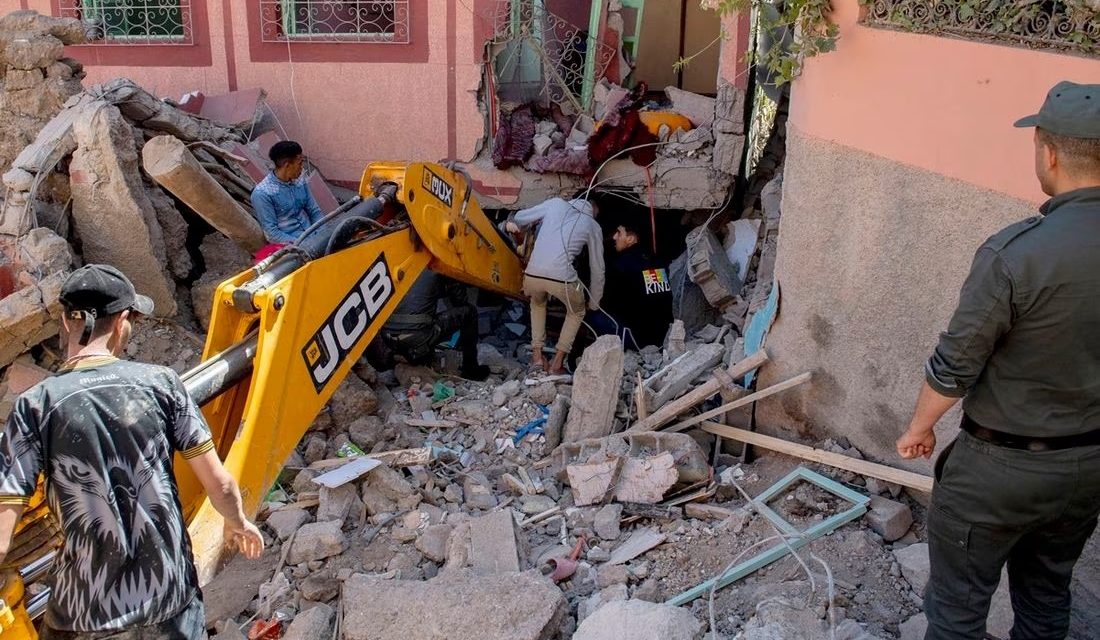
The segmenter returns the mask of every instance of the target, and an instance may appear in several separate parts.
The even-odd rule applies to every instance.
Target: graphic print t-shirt
[[[0,438],[0,502],[25,504],[34,491],[39,472],[45,474],[49,506],[61,524],[65,543],[54,565],[55,582],[45,617],[50,628],[73,631],[103,631],[159,623],[178,613],[197,593],[198,583],[173,472],[173,453],[180,452],[189,459],[213,449],[209,428],[175,372],[164,367],[101,357],[78,362],[78,368],[61,372],[20,395]]]

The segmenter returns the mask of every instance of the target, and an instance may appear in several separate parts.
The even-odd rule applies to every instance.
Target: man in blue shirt
[[[272,146],[269,156],[275,168],[252,191],[251,200],[267,241],[279,245],[291,243],[312,224],[321,219],[324,215],[302,177],[305,158],[300,144],[292,141],[281,141]]]

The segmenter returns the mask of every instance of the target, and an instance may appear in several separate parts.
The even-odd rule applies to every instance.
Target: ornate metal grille
[[[551,102],[572,107],[575,112],[584,113],[587,106],[582,104],[585,81],[594,82],[600,78],[615,55],[614,48],[598,42],[595,34],[589,34],[587,28],[576,25],[546,10],[542,0],[498,0],[493,43],[499,51],[494,62],[496,75],[502,97],[509,100],[524,101],[543,95]]]
[[[864,24],[910,31],[1001,42],[1041,49],[1054,49],[1096,55],[1100,54],[1100,12],[1089,7],[1089,0],[1018,0],[1011,2],[1000,0],[869,0]]]
[[[409,44],[409,0],[368,1],[364,0],[260,0],[262,42],[304,41],[309,42],[362,42],[392,44]]]
[[[90,45],[188,45],[193,43],[191,0],[60,0],[58,14],[62,17],[74,17],[84,22]]]

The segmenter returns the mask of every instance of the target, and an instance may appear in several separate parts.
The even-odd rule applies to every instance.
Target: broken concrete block
[[[319,603],[333,599],[338,595],[340,586],[339,581],[327,573],[320,573],[309,576],[298,585],[303,598],[307,600]]]
[[[557,507],[556,501],[550,497],[545,495],[526,495],[519,498],[520,504],[520,511],[526,515],[536,515]]]
[[[427,581],[381,580],[356,573],[344,585],[344,600],[356,605],[346,608],[342,626],[344,640],[390,640],[394,638],[476,638],[488,640],[545,640],[555,636],[567,613],[567,603],[560,589],[549,580],[533,572],[502,574],[488,580],[472,572],[458,571],[442,574]]]
[[[563,429],[569,410],[569,399],[562,395],[557,395],[554,399],[553,403],[550,407],[550,412],[544,427],[544,432],[546,440],[546,447],[551,450],[557,447],[561,442]]]
[[[463,482],[463,493],[466,505],[472,508],[485,509],[491,509],[498,504],[497,498],[490,489],[487,480],[482,474],[474,473],[465,476]]]
[[[269,515],[266,521],[267,525],[274,531],[280,540],[286,540],[297,530],[310,520],[310,516],[308,512],[303,509],[297,508],[286,508],[274,512]]]
[[[219,231],[231,239],[244,250],[254,253],[265,245],[264,236],[259,224],[203,167],[182,141],[173,136],[165,135],[151,138],[142,148],[142,163],[145,170],[155,181],[182,201]]]
[[[605,461],[587,464],[574,464],[566,467],[566,474],[572,491],[574,503],[578,506],[584,506],[603,502],[608,494],[612,491],[623,463],[622,458],[616,457]]]
[[[672,103],[672,110],[685,116],[697,127],[708,126],[714,122],[715,116],[716,99],[680,89],[669,85],[665,90],[666,95]]]
[[[398,500],[415,492],[415,488],[406,480],[401,472],[383,464],[367,473],[367,479],[364,484],[376,489],[384,496],[391,500]]]
[[[19,258],[22,263],[22,269],[33,273],[50,274],[63,271],[68,272],[72,265],[72,256],[68,242],[51,230],[43,227],[37,227],[18,239],[18,252]]]
[[[623,367],[623,351],[621,342],[617,336],[601,336],[584,351],[573,380],[572,406],[565,425],[562,440],[566,442],[573,442],[587,438],[602,437],[610,434],[613,428],[615,411],[617,405]]]
[[[738,276],[726,253],[713,231],[704,225],[689,231],[686,241],[687,269],[690,280],[700,287],[706,299],[714,308],[721,310],[733,303],[740,292],[742,285],[742,277]]]
[[[330,521],[307,524],[298,529],[287,555],[287,564],[293,565],[316,560],[320,560],[342,553],[347,547],[348,542],[342,530],[342,521]]]
[[[6,365],[34,346],[56,335],[60,328],[59,320],[61,309],[58,299],[60,288],[67,274],[57,273],[43,279],[35,286],[23,288],[0,300],[0,366]]]
[[[415,547],[426,557],[434,562],[441,563],[446,560],[448,542],[453,529],[452,525],[446,524],[439,524],[427,527],[416,540]]]
[[[333,609],[325,604],[317,604],[296,616],[282,636],[283,640],[314,640],[320,638],[328,638],[331,634],[331,626],[334,615]]]
[[[909,530],[913,523],[912,511],[907,505],[875,495],[871,497],[870,508],[865,517],[870,527],[887,542],[892,542],[904,536]]]
[[[609,504],[601,508],[595,515],[593,529],[600,538],[604,540],[615,540],[621,535],[620,524],[622,517],[622,505],[618,504]]]
[[[661,501],[665,493],[678,481],[678,475],[673,457],[670,453],[666,452],[655,456],[644,458],[625,458],[614,496],[618,501],[646,504],[655,504]]]
[[[515,572],[520,570],[514,522],[510,510],[502,510],[469,520],[470,540],[470,550],[469,561],[475,573],[486,575]]]
[[[609,602],[601,606],[581,623],[573,637],[574,640],[618,640],[626,638],[633,640],[701,640],[704,631],[702,623],[698,621],[689,609],[642,601],[636,599]]]
[[[29,35],[26,37],[9,40],[4,51],[4,60],[6,64],[14,69],[25,70],[34,70],[47,67],[62,57],[64,52],[64,42],[48,34]]]
[[[364,483],[361,488],[361,498],[368,515],[373,516],[384,513],[393,513],[397,511],[397,506],[396,501],[391,500],[376,487],[371,486],[367,483]]]
[[[922,596],[930,574],[929,548],[927,543],[920,543],[892,551],[899,564],[903,575],[915,593]]]
[[[163,236],[153,208],[142,183],[132,129],[117,108],[102,101],[90,103],[73,124],[73,133],[77,146],[70,165],[70,179],[73,202],[73,221],[82,241],[84,261],[112,264],[128,275],[138,292],[153,298],[158,316],[166,317],[176,314],[175,285],[168,273]]]
[[[724,345],[716,343],[708,343],[685,354],[668,367],[665,371],[646,385],[646,403],[650,412],[677,398],[688,390],[696,378],[712,369],[721,362],[725,353]]]
[[[667,452],[673,456],[680,482],[687,483],[699,482],[710,477],[711,468],[701,446],[688,433],[651,431],[647,432],[626,432],[613,434],[604,438],[589,439],[560,446],[553,454],[554,463],[552,467],[559,480],[565,480],[564,470],[569,464],[600,461],[612,457],[635,457]]]
[[[602,589],[615,585],[628,583],[629,577],[629,571],[626,566],[620,565],[602,566],[598,571],[596,583],[597,588]]]
[[[898,626],[899,634],[899,640],[923,640],[927,631],[928,623],[927,619],[924,613],[919,613]]]
[[[359,497],[357,486],[353,483],[348,483],[335,488],[321,486],[319,490],[319,504],[317,512],[317,520],[322,522],[332,520],[343,522],[348,519],[358,520],[363,505]]]

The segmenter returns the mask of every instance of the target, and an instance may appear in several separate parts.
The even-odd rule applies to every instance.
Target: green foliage
[[[828,18],[832,8],[830,0],[787,0],[777,3],[766,0],[718,0],[708,3],[722,15],[735,13],[752,12],[758,32],[768,32],[775,36],[774,45],[765,51],[749,51],[749,63],[767,68],[779,86],[790,82],[800,74],[804,60],[835,49],[839,33],[839,27]]]

